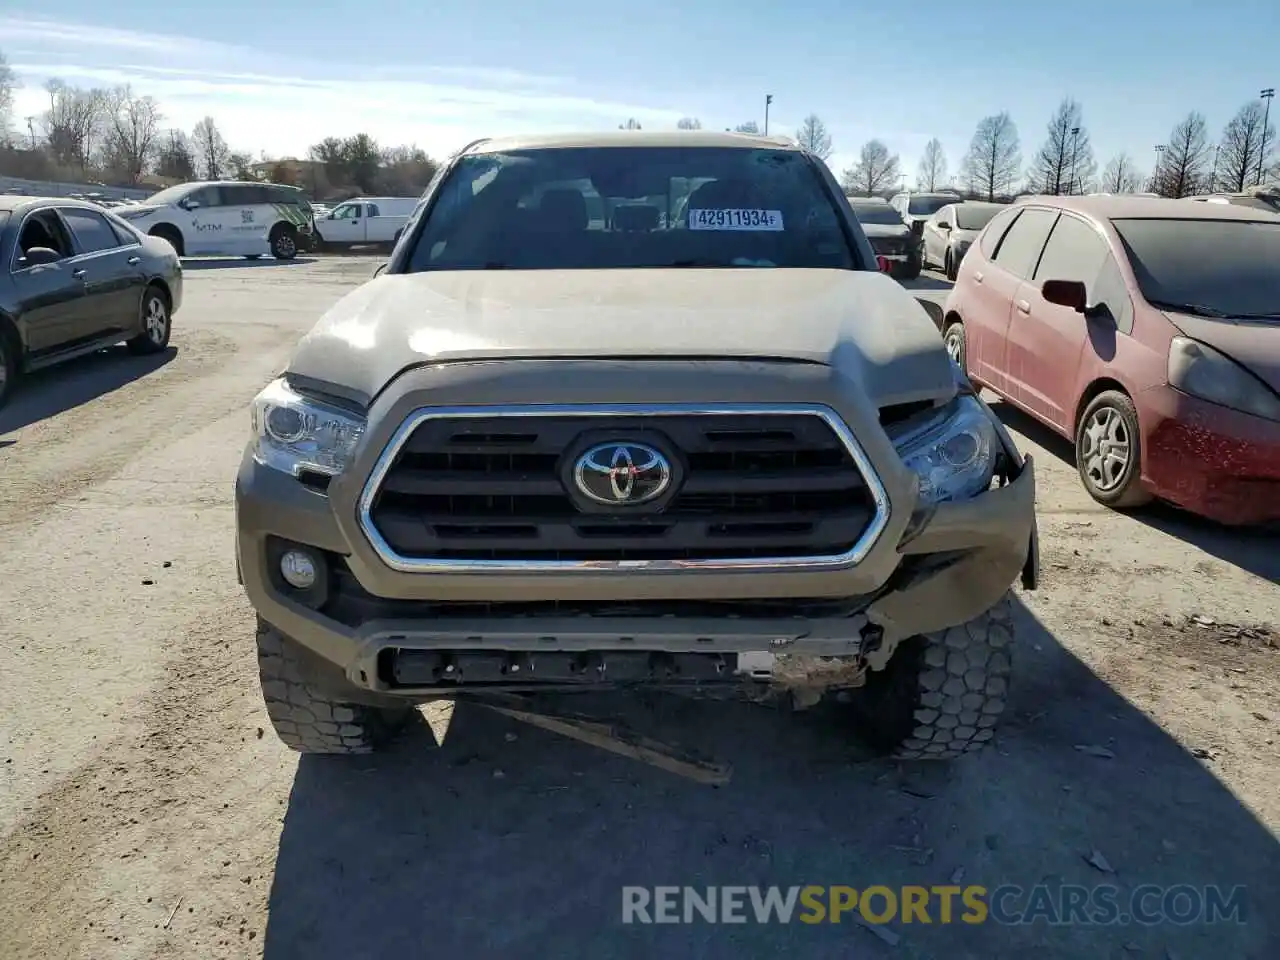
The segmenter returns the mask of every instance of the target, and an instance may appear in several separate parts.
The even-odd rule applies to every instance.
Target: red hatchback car
[[[1037,199],[1010,207],[990,222],[964,259],[944,308],[943,335],[951,354],[972,379],[1074,441],[1078,468],[1085,487],[1097,501],[1115,508],[1136,507],[1154,496],[1229,525],[1280,522],[1280,216],[1241,206],[1118,196]]]

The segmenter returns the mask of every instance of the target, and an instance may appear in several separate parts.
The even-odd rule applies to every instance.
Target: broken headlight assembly
[[[895,446],[906,467],[916,474],[919,480],[919,500],[925,505],[968,499],[988,489],[993,480],[1002,445],[990,415],[980,400],[971,394],[965,393],[949,404],[934,418],[895,439]]]
[[[366,419],[353,412],[298,393],[281,377],[271,382],[252,402],[253,456],[258,462],[296,477],[306,473],[334,476],[341,474],[353,457],[366,426]]]

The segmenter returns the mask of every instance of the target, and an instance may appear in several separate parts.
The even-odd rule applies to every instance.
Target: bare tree
[[[638,120],[631,118],[624,123],[619,125],[619,129],[630,130],[641,130],[642,128]]]
[[[1047,126],[1048,136],[1032,162],[1027,178],[1029,186],[1038,193],[1054,195],[1084,193],[1096,174],[1097,168],[1088,132],[1083,123],[1081,105],[1068,97],[1061,102]]]
[[[1222,189],[1231,192],[1241,192],[1256,179],[1258,155],[1263,150],[1265,113],[1261,102],[1255,100],[1244,105],[1224,128],[1221,138],[1217,169],[1217,177]],[[1269,124],[1265,140],[1269,143],[1275,132],[1273,126]]]
[[[692,117],[684,117],[679,120],[676,127],[681,130],[700,130],[702,125],[699,119]]]
[[[1177,125],[1171,133],[1159,165],[1152,178],[1153,191],[1165,197],[1178,198],[1193,195],[1206,187],[1210,178],[1209,170],[1211,149],[1207,141],[1207,127],[1204,115],[1193,111]]]
[[[832,139],[823,121],[815,114],[811,114],[802,121],[795,138],[799,145],[824,161],[831,155],[833,147]]]
[[[56,164],[78,168],[82,173],[89,167],[95,139],[102,125],[106,107],[106,94],[99,89],[88,90],[72,87],[56,77],[44,85],[50,99],[50,106],[42,118],[48,151]]]
[[[947,163],[943,146],[937,138],[933,138],[926,144],[916,177],[916,184],[919,189],[926,192],[933,192],[942,186],[947,177]]]
[[[159,136],[159,124],[162,117],[157,101],[152,96],[136,96],[128,85],[115,89],[109,98],[107,134],[104,150],[110,167],[132,183],[139,182],[154,154]]]
[[[752,120],[739,124],[734,128],[734,132],[752,135],[757,135],[761,132],[759,126],[756,121]]]
[[[895,187],[900,179],[900,163],[898,155],[892,154],[882,141],[873,139],[862,146],[858,160],[854,166],[844,171],[842,175],[842,187],[847,195],[870,196]]]
[[[1145,179],[1138,171],[1130,157],[1126,153],[1122,152],[1109,160],[1100,178],[1099,186],[1103,192],[1115,194],[1137,193]]]
[[[0,53],[0,145],[7,145],[11,131],[12,115],[15,93],[20,85],[13,70],[2,53]]]
[[[196,124],[192,134],[193,146],[197,160],[197,168],[201,176],[208,180],[218,180],[223,176],[228,165],[228,145],[219,130],[214,119],[209,115]]]
[[[196,178],[196,159],[190,140],[184,131],[177,129],[170,129],[160,137],[156,151],[156,168],[159,175],[167,178],[188,181]]]
[[[1016,126],[1007,111],[984,118],[979,122],[962,165],[962,171],[969,191],[990,201],[1010,192],[1017,178],[1021,165],[1020,142]]]

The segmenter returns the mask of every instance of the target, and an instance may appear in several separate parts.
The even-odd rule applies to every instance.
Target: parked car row
[[[1280,216],[1254,205],[1118,196],[1028,198],[995,214],[959,263],[957,280],[942,310],[941,328],[948,351],[975,384],[988,389],[1074,443],[1077,466],[1085,489],[1100,503],[1123,510],[1158,498],[1227,524],[1280,523]]]
[[[0,385],[0,406],[4,405],[21,374],[123,342],[135,353],[162,352],[169,344],[172,318],[182,303],[182,268],[174,247],[161,237],[147,236],[115,214],[89,202],[71,199],[0,196]]]
[[[903,192],[886,201],[879,197],[849,198],[850,203],[877,254],[890,262],[892,275],[901,280],[914,280],[923,269],[933,266],[943,269],[949,279],[955,279],[955,270],[978,232],[1005,205],[967,201],[952,191],[935,192]]]

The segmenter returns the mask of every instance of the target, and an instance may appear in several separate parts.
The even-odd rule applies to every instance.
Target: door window
[[[269,203],[269,197],[268,189],[264,186],[236,185],[228,185],[221,188],[225,205],[242,207]]]
[[[1053,228],[1034,276],[1036,283],[1042,283],[1047,280],[1067,280],[1083,282],[1087,287],[1090,303],[1094,300],[1099,272],[1110,254],[1107,245],[1091,226],[1076,217],[1063,214]]]
[[[63,259],[71,257],[74,252],[74,247],[65,226],[50,208],[30,214],[23,223],[14,252],[13,270],[26,269],[29,265],[25,259],[28,251],[34,248],[53,249]]]
[[[72,233],[82,253],[92,253],[116,248],[120,246],[119,238],[103,216],[92,211],[73,208],[62,208],[59,212]]]
[[[979,245],[983,255],[989,259],[993,259],[996,250],[1005,233],[1018,215],[1023,211],[1019,208],[1015,208],[999,214],[988,223],[987,227],[980,237]]]
[[[370,203],[372,204],[368,204],[368,217],[376,217],[380,216],[378,205]]]
[[[994,258],[996,264],[1016,277],[1027,280],[1032,278],[1050,231],[1058,215],[1058,211],[1039,208],[1026,209],[1004,236]]]
[[[333,214],[333,219],[346,220],[359,218],[361,211],[361,204],[348,204],[338,208]]]
[[[182,204],[189,207],[194,203],[201,209],[205,209],[222,206],[222,188],[215,186],[206,186],[193,191],[183,200]]]

